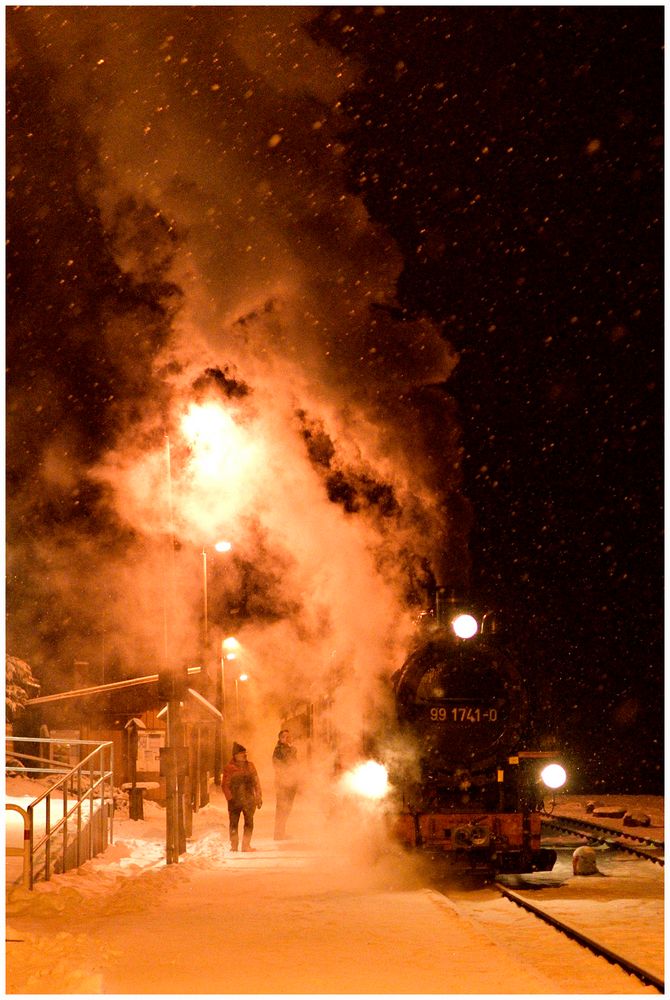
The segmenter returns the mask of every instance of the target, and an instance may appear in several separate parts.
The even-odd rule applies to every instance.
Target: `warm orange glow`
[[[232,548],[232,543],[228,541],[224,540],[220,540],[215,543],[214,547],[216,551],[221,552],[229,552]]]

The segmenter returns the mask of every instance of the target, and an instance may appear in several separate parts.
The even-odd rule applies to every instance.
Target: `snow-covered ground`
[[[194,817],[193,836],[178,864],[165,864],[165,812],[147,803],[143,822],[116,815],[113,845],[101,856],[28,892],[19,886],[7,888],[7,934],[6,993],[31,994],[323,994],[619,994],[656,993],[601,959],[595,958],[562,937],[510,905],[486,895],[490,890],[455,891],[452,901],[427,886],[423,864],[388,846],[374,808],[359,808],[349,795],[329,795],[326,807],[304,797],[297,802],[287,830],[294,839],[279,843],[272,841],[273,797],[256,815],[255,854],[231,854],[228,849],[227,813],[221,791],[213,789],[211,802]],[[629,879],[609,866],[606,852],[599,856],[600,876],[574,877],[566,870],[569,850],[553,872],[534,876],[563,919],[625,928],[631,942],[642,941],[646,966],[663,975],[663,871],[648,864],[642,903],[638,875]],[[653,817],[649,836],[663,838],[663,799],[624,796],[616,801]],[[586,797],[564,797],[556,810],[583,816]],[[542,955],[542,961],[529,961],[529,947]]]

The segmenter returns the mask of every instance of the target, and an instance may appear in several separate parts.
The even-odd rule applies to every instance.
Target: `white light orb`
[[[368,799],[379,800],[386,796],[389,790],[387,769],[377,762],[371,760],[357,766],[343,776],[343,783],[348,790]]]
[[[550,764],[541,771],[541,778],[543,782],[548,788],[557,789],[561,787],[565,784],[567,777],[566,772],[562,766],[558,764]]]
[[[472,637],[478,632],[479,628],[477,620],[470,614],[460,614],[452,622],[452,626],[453,630],[458,637],[462,639],[467,639]]]

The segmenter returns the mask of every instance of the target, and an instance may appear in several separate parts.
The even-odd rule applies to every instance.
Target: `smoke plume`
[[[219,658],[222,638],[235,634],[248,679],[246,720],[269,717],[268,732],[296,699],[332,693],[332,725],[355,742],[387,679],[402,661],[427,580],[461,584],[467,571],[467,510],[459,496],[459,440],[456,414],[442,387],[457,361],[437,330],[424,320],[409,320],[394,306],[395,285],[403,264],[397,248],[347,187],[342,98],[362,69],[309,38],[310,8],[40,7],[18,9],[9,16],[9,75],[17,125],[9,130],[8,172],[18,204],[30,213],[9,225],[17,262],[24,262],[35,233],[42,241],[35,264],[43,307],[15,308],[9,350],[20,370],[9,377],[10,577],[38,577],[48,602],[10,601],[10,638],[42,674],[82,658],[123,673],[146,673],[163,664]],[[34,346],[30,378],[21,351],[29,327]],[[218,538],[231,540],[230,553],[214,553]],[[30,124],[42,147],[31,147],[24,126]]]

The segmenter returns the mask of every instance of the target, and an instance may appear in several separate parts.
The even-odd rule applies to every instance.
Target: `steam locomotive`
[[[386,769],[389,792],[383,803],[391,835],[408,849],[420,849],[487,872],[514,873],[552,870],[557,852],[541,847],[541,815],[545,797],[565,782],[566,775],[554,750],[529,746],[529,696],[515,659],[507,647],[497,614],[478,614],[439,590],[434,613],[425,615],[415,647],[391,680],[390,715],[379,707],[357,752],[342,752],[337,729],[331,725],[332,694],[324,693],[318,701],[298,702],[284,715],[282,724],[300,741],[305,757],[331,755],[334,778],[339,778],[363,758]]]
[[[496,614],[478,615],[438,591],[436,611],[423,636],[392,679],[397,726],[398,764],[389,764],[389,780],[398,797],[390,815],[393,833],[405,847],[445,853],[472,866],[498,872],[550,871],[556,861],[556,851],[540,847],[541,810],[545,794],[564,783],[566,774],[553,751],[527,747],[528,717],[528,693],[514,659],[505,647]]]

